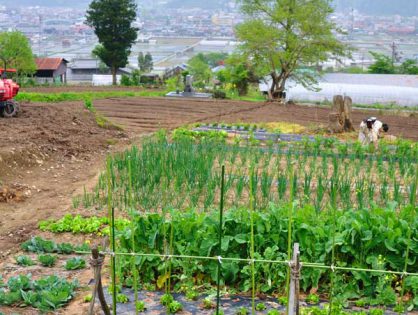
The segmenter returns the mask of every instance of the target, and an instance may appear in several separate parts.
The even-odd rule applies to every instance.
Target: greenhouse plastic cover
[[[311,102],[326,101],[332,101],[334,95],[346,95],[351,97],[354,104],[373,104],[377,103],[384,104],[394,104],[402,106],[418,106],[418,76],[374,75],[330,74],[324,76],[320,81],[316,87],[320,89],[318,92],[309,90],[300,85],[290,81],[287,87],[287,99],[292,99],[296,101],[307,101]],[[266,91],[267,87],[266,83],[260,83],[260,91]]]

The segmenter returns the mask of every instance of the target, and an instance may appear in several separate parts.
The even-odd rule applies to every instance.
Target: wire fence
[[[290,211],[287,246],[287,259],[283,260],[265,259],[256,258],[254,250],[254,228],[253,215],[250,216],[251,222],[250,257],[246,258],[234,257],[224,257],[222,252],[223,232],[223,221],[225,190],[225,166],[222,167],[219,214],[219,230],[217,251],[217,255],[213,256],[183,255],[175,254],[172,246],[165,254],[161,253],[141,253],[135,242],[134,236],[131,240],[131,252],[124,252],[117,249],[115,229],[115,208],[113,207],[111,193],[111,179],[109,175],[107,176],[108,184],[108,208],[110,220],[110,248],[99,253],[110,258],[112,298],[112,314],[117,314],[117,274],[117,257],[128,257],[159,258],[163,261],[169,262],[175,259],[183,260],[185,259],[189,260],[214,261],[218,263],[217,276],[216,314],[220,314],[221,270],[222,264],[228,262],[235,262],[246,263],[251,266],[251,272],[252,314],[255,314],[255,298],[256,294],[255,275],[255,270],[254,266],[257,264],[275,264],[287,267],[286,286],[286,292],[287,296],[294,294],[290,289],[291,276],[295,261],[291,260],[293,243],[298,241],[292,238],[292,211]],[[336,261],[335,253],[336,243],[335,237],[336,231],[334,218],[333,233],[331,255],[331,264],[317,263],[306,261],[300,261],[300,269],[296,271],[299,276],[301,271],[306,268],[328,270],[331,272],[330,277],[329,300],[329,314],[331,314],[333,306],[335,274],[339,272],[363,272],[384,275],[395,275],[399,277],[402,282],[402,287],[400,293],[399,302],[403,307],[405,291],[405,282],[407,277],[418,277],[418,272],[408,272],[408,264],[410,257],[410,251],[413,238],[411,227],[407,236],[405,252],[400,254],[405,257],[403,270],[395,270],[373,269],[339,266]],[[137,284],[138,276],[134,260],[132,266],[134,278],[135,306],[138,301],[138,289]],[[166,294],[171,291],[170,279],[171,277],[171,266],[170,264],[169,277],[166,281]],[[254,214],[254,197],[250,194],[250,212]],[[287,314],[293,314],[298,313],[298,307],[293,309],[288,306]],[[81,251],[76,251],[77,254],[87,255],[91,252]],[[108,174],[110,174],[110,164],[108,163]],[[296,203],[292,203],[292,209]],[[170,242],[173,242],[171,234]],[[134,311],[138,315],[138,309]],[[253,191],[251,186],[249,192]]]

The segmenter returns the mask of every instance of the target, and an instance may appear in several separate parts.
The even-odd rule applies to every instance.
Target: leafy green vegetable
[[[56,245],[53,241],[45,240],[40,237],[33,237],[33,238],[21,244],[21,248],[26,251],[30,252],[43,253],[43,252],[48,253],[52,253],[56,251]]]
[[[86,262],[83,258],[79,257],[74,257],[67,260],[64,267],[67,270],[74,270],[81,269],[85,268],[86,264]]]
[[[266,307],[264,303],[258,303],[256,306],[256,310],[259,311],[263,311],[267,308]]]
[[[174,299],[172,295],[167,293],[163,295],[160,299],[160,303],[165,306],[168,306],[172,301],[173,303]]]
[[[318,304],[320,300],[318,295],[314,294],[309,294],[306,298],[306,302],[312,304]]]
[[[31,274],[28,275],[20,275],[15,277],[11,277],[7,282],[6,291],[4,289],[0,290],[0,305],[12,305],[31,306],[45,312],[56,309],[65,305],[74,297],[74,291],[78,286],[78,281],[68,282],[66,279],[55,276],[50,276],[42,278],[38,280],[31,280]]]
[[[237,310],[236,315],[246,315],[248,314],[248,310],[244,307],[241,307]]]
[[[146,305],[144,301],[137,301],[135,305],[137,311],[139,312],[143,312],[147,309],[146,306]]]
[[[118,293],[120,294],[117,294],[116,299],[117,303],[127,303],[129,302],[129,298],[126,295],[122,294]]]
[[[187,290],[186,293],[186,297],[188,300],[195,301],[198,299],[199,295],[199,293],[197,291],[193,290]]]
[[[55,265],[57,258],[57,256],[47,254],[45,255],[38,255],[38,261],[45,267],[51,267]]]
[[[35,263],[31,258],[31,257],[25,255],[21,255],[15,258],[16,262],[16,263],[21,266],[30,266],[35,265]]]
[[[176,301],[172,301],[168,306],[168,310],[170,314],[174,314],[182,310],[183,308],[183,306],[180,302]]]
[[[83,299],[84,303],[88,303],[92,301],[92,294],[89,294],[85,296],[84,297]]]
[[[210,297],[208,297],[203,300],[203,308],[206,309],[211,309],[215,307],[215,303],[213,301]]]

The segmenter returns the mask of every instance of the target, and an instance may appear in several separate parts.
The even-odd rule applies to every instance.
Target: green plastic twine
[[[219,230],[218,234],[219,238],[218,249],[218,256],[221,257],[222,251],[222,238],[223,232],[222,234],[223,224],[223,218],[224,196],[224,189],[225,171],[225,167],[226,166],[222,165],[221,184],[220,210],[219,221]],[[220,299],[220,289],[221,267],[221,262],[219,258],[218,260],[217,281],[217,299],[216,310],[216,314],[219,315]]]
[[[252,284],[252,314],[255,314],[255,267],[254,258],[255,260],[254,253],[254,217],[253,219],[254,211],[254,193],[253,188],[254,182],[253,184],[254,174],[254,167],[252,164],[250,174],[250,216],[251,234],[251,238],[250,242],[251,250],[250,254],[251,258],[251,262]]]
[[[115,237],[114,214],[114,209],[112,203],[112,183],[111,172],[112,170],[110,156],[107,159],[107,172],[108,194],[107,202],[108,204],[108,212],[110,219],[111,226],[110,230],[111,236],[111,248],[112,252],[115,252]],[[111,255],[111,260],[112,294],[113,295],[112,308],[113,314],[116,314],[117,310],[116,291],[116,259],[115,255]]]
[[[333,306],[334,284],[335,276],[335,271],[333,267],[335,263],[335,244],[336,224],[336,198],[332,198],[332,209],[331,207],[332,212],[333,226],[332,244],[332,248],[331,255],[332,255],[331,260],[331,273],[330,278],[331,276],[330,283],[330,301],[329,306],[330,304],[329,310],[329,314],[333,313],[332,312]]]
[[[407,275],[406,277],[407,270],[410,251],[410,245],[412,238],[412,227],[411,229],[412,224],[408,224],[408,234],[406,251],[405,256],[404,273],[401,277],[402,278],[401,299],[400,304],[403,306],[404,297],[406,281]],[[414,189],[415,187],[415,192],[412,191],[411,194],[416,196],[417,185],[418,181],[418,166],[416,169],[415,178],[415,182]],[[413,212],[411,218],[415,218],[415,198],[417,197],[413,197],[411,201],[412,210]]]
[[[294,172],[292,168],[290,171],[290,184],[291,182],[290,191],[290,204],[288,216],[288,237],[287,260],[290,261],[292,256],[291,257],[292,247],[292,224],[293,219],[294,203],[293,199],[294,193],[293,194],[294,187],[293,183],[294,177]],[[287,268],[286,281],[286,294],[289,301],[290,289],[290,275],[291,271],[290,266]],[[288,314],[288,304],[286,308]]]
[[[136,253],[135,238],[135,222],[134,218],[135,216],[133,208],[132,196],[133,192],[132,181],[132,170],[131,159],[132,158],[128,157],[128,161],[129,191],[129,205],[131,209],[132,213],[131,232],[132,253]],[[132,266],[133,278],[134,299],[135,307],[135,314],[138,315],[139,313],[138,308],[137,310],[138,294],[138,272],[136,266],[136,258],[134,255],[131,262]]]

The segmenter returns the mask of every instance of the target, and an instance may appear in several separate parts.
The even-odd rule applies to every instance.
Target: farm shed
[[[68,60],[61,58],[37,58],[35,60],[37,68],[35,76],[37,81],[40,83],[67,83],[67,74],[66,76]]]

